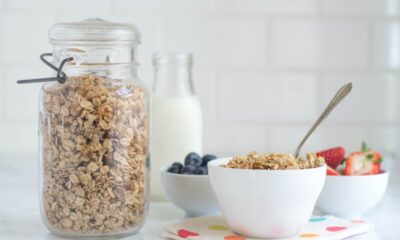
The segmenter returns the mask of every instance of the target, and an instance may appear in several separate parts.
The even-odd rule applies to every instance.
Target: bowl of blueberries
[[[207,154],[202,157],[198,153],[190,152],[185,158],[183,163],[175,162],[168,166],[162,167],[160,170],[162,186],[167,197],[175,206],[185,211],[186,215],[191,217],[215,214],[219,212],[219,206],[210,184],[209,180],[207,163],[217,158],[215,155]]]

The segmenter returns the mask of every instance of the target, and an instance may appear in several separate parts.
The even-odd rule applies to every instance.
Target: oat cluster
[[[57,231],[80,233],[108,233],[126,231],[136,228],[142,224],[147,209],[148,195],[148,115],[146,94],[143,89],[117,80],[106,79],[92,75],[70,77],[65,84],[53,84],[43,87],[40,122],[43,166],[42,173],[42,208],[47,225]]]
[[[302,169],[313,168],[318,167],[323,165],[325,161],[323,157],[319,157],[312,153],[308,153],[305,159],[299,157],[297,158],[292,155],[284,153],[271,153],[258,155],[256,152],[252,152],[245,156],[236,156],[232,158],[226,166],[226,167],[230,168],[249,169],[254,169],[277,170],[285,170]]]

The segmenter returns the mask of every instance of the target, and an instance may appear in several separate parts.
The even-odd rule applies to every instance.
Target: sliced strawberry
[[[336,176],[340,175],[338,172],[329,166],[327,166],[326,174],[330,176]]]
[[[380,164],[382,162],[382,158],[380,154],[379,153],[371,149],[366,152],[366,157],[369,159],[374,163]]]
[[[330,167],[334,169],[338,168],[337,167],[345,157],[345,151],[343,147],[334,147],[336,148],[332,148],[315,153],[319,156],[324,157],[326,164]]]
[[[345,161],[344,175],[365,175],[378,174],[381,172],[380,165],[382,159],[381,155],[377,152],[367,148],[367,146],[364,142],[362,145],[361,151],[351,153]]]
[[[363,158],[363,154],[360,152],[354,152],[350,154],[345,161],[345,167],[343,173],[345,175],[357,175],[356,172],[360,167],[358,167],[358,163],[361,163]]]
[[[370,170],[366,173],[362,174],[365,175],[370,175],[379,174],[381,172],[380,165],[381,164],[372,164]]]

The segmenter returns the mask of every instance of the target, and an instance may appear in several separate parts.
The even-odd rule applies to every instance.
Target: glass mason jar
[[[49,31],[50,42],[53,46],[53,62],[57,67],[62,60],[70,57],[74,59],[65,65],[63,70],[67,76],[65,83],[47,83],[43,85],[40,96],[40,178],[41,213],[45,223],[49,230],[55,234],[70,237],[112,237],[132,234],[138,231],[144,223],[148,207],[149,198],[149,92],[137,76],[137,46],[140,42],[140,34],[134,25],[113,23],[98,19],[89,19],[81,22],[63,23],[53,25]]]

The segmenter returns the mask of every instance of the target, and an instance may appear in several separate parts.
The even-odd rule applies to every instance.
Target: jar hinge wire
[[[51,53],[44,53],[40,55],[41,62],[42,61],[43,62],[49,67],[56,71],[57,73],[56,77],[42,78],[33,79],[19,80],[16,82],[19,84],[31,83],[46,82],[57,81],[60,83],[65,83],[67,76],[62,70],[64,66],[67,62],[69,62],[73,61],[73,58],[71,57],[63,59],[58,68],[55,66],[45,58],[49,57],[54,55]]]

